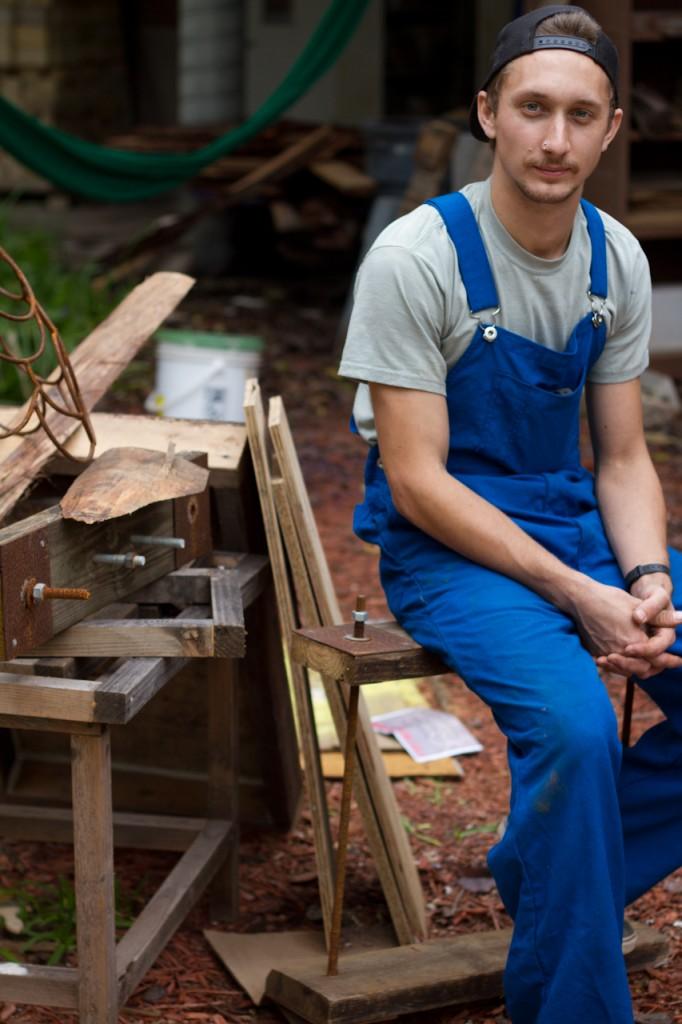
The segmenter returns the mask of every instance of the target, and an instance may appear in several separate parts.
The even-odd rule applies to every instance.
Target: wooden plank
[[[322,964],[292,966],[286,971],[272,970],[266,982],[266,996],[312,1024],[368,1024],[435,1008],[501,997],[503,993],[503,973],[512,929],[507,929],[431,940],[423,943],[344,956],[340,959],[340,973],[334,977],[325,977]],[[660,962],[667,952],[667,941],[663,935],[635,922],[639,942],[626,961],[629,969],[637,970],[646,964]]]
[[[101,735],[102,724],[91,722],[82,722],[35,717],[14,715],[2,715],[1,727],[14,730],[30,730],[37,733],[75,733],[85,735]]]
[[[73,968],[55,967],[9,963],[0,963],[0,1001],[6,1004],[13,1002],[32,1005],[51,1006],[75,1010],[78,1006],[78,986],[79,972]]]
[[[241,803],[243,809],[248,792],[244,785],[250,775],[243,752],[248,742],[253,764],[262,783],[263,800],[269,814],[270,826],[282,830],[292,830],[298,820],[304,799],[304,785],[292,699],[288,655],[286,660],[280,633],[277,602],[271,576],[267,589],[245,613],[247,636],[258,636],[259,643],[248,643],[243,666],[240,666],[242,714],[244,726],[241,731],[242,746],[240,756],[242,768]],[[249,730],[245,732],[248,722],[252,723]]]
[[[210,604],[210,582],[217,569],[226,569],[237,574],[240,591],[242,607],[248,607],[264,589],[269,578],[269,563],[266,556],[243,553],[214,552],[210,560],[219,562],[215,567],[194,568],[183,567],[152,582],[133,595],[136,602],[142,604],[172,604],[181,608],[188,605]]]
[[[215,653],[214,624],[211,618],[177,620],[173,619],[95,619],[74,624],[35,650],[37,656],[56,655],[123,657],[213,657]],[[235,654],[244,647],[244,630],[229,622],[222,627],[222,643],[224,648],[232,648]]]
[[[329,568],[322,546],[281,397],[275,396],[269,402],[268,426],[282,477],[285,482],[290,508],[299,533],[299,537],[319,609],[321,625],[341,623],[342,618]]]
[[[240,584],[236,572],[228,570],[218,571],[210,579],[211,613],[214,630],[214,646],[213,655],[218,658],[232,658],[243,657],[245,653],[245,637],[244,618]]]
[[[204,452],[208,455],[209,486],[238,488],[242,475],[244,453],[247,445],[245,425],[202,420],[189,420],[164,417],[93,412],[91,418],[97,439],[95,458],[112,448],[138,446],[142,437],[146,448],[165,453],[173,443],[177,452],[192,451]],[[79,427],[65,445],[66,449],[74,459],[86,459],[89,449],[89,441],[83,428]],[[77,473],[80,467],[77,462],[57,455],[49,462],[48,472],[70,475]]]
[[[57,633],[110,603],[120,600],[156,578],[176,568],[174,550],[160,547],[145,548],[146,565],[135,569],[93,562],[94,555],[129,552],[135,547],[129,539],[133,534],[174,535],[174,502],[165,501],[140,509],[124,519],[88,525],[64,519],[57,505],[0,531],[0,597],[3,629],[0,635],[0,658],[16,656],[31,650]],[[75,587],[87,589],[91,595],[87,601],[55,600],[28,607],[22,599],[22,590],[31,578],[55,587]],[[192,498],[202,506],[208,505],[209,495],[205,493]]]
[[[326,183],[343,193],[348,195],[364,197],[371,195],[377,190],[377,183],[375,179],[346,161],[340,160],[325,160],[312,162],[309,168],[312,173]]]
[[[143,849],[177,851],[185,851],[206,823],[204,818],[170,815],[139,814],[127,812],[115,812],[113,816],[114,846]],[[15,804],[0,804],[0,835],[8,839],[31,841],[45,841],[69,843],[73,842],[73,814],[68,808]]]
[[[311,816],[320,898],[325,934],[328,940],[332,914],[334,885],[334,856],[329,827],[328,812],[308,680],[301,667],[291,662],[290,672],[296,708],[307,793]],[[288,650],[291,631],[296,622],[287,573],[285,557],[274,504],[270,469],[268,461],[264,411],[258,381],[248,380],[246,387],[244,409],[249,443],[260,499],[275,589],[281,639],[284,649]]]
[[[71,736],[72,762],[72,785],[74,816],[74,845],[77,948],[80,977],[78,1004],[80,1019],[105,1024],[118,1024],[118,998],[115,953],[115,913],[114,904],[110,737],[107,730],[101,737]]]
[[[92,409],[147,340],[179,303],[194,283],[193,278],[177,273],[155,273],[135,288],[116,308],[71,354],[71,364],[86,410]],[[43,430],[22,438],[15,445],[12,438],[0,443],[0,520],[9,512],[54,452],[54,445]],[[45,416],[51,431],[61,443],[74,433],[78,425],[77,421],[50,409]],[[59,390],[54,386],[54,398],[60,401]]]
[[[208,817],[233,823],[229,847],[225,861],[216,874],[211,887],[211,918],[217,920],[232,921],[239,915],[239,821],[238,792],[239,770],[239,728],[238,685],[239,663],[233,660],[214,659],[207,664],[208,684],[208,748],[209,756]]]
[[[353,645],[344,638],[352,634],[353,624],[349,623],[334,627],[296,630],[292,638],[292,658],[313,669],[350,685],[372,684],[400,678],[411,678],[448,673],[449,669],[434,655],[426,651],[401,630],[390,631],[371,625],[366,626],[367,643]]]
[[[76,676],[76,663],[74,657],[56,657],[52,658],[24,657],[0,662],[0,672],[9,672],[20,675],[30,674],[30,675],[53,676],[63,678]]]
[[[96,722],[95,707],[95,699],[98,683],[90,680],[65,680],[48,677],[18,676],[8,673],[0,673],[0,714],[34,717],[43,717],[54,720],[66,720],[78,722]]]
[[[390,778],[423,777],[436,778],[447,777],[456,779],[463,777],[464,772],[458,760],[454,756],[421,763],[416,762],[406,753],[398,751],[389,751],[383,750],[382,759],[386,772]],[[340,751],[324,751],[321,756],[324,775],[325,779],[343,779],[343,756]]]
[[[357,741],[358,767],[356,775],[356,792],[365,827],[399,941],[408,942],[426,935],[427,925],[423,894],[416,866],[399,813],[391,783],[386,773],[365,702],[360,695]],[[281,398],[273,398],[270,403],[269,428],[304,554],[322,625],[331,626],[341,623],[341,616],[335,592]],[[348,694],[335,677],[322,676],[340,744],[344,744]]]
[[[119,1002],[123,1005],[189,911],[197,901],[227,855],[232,838],[232,826],[229,822],[209,821],[205,827],[173,869],[154,896],[118,944],[116,951]]]
[[[304,558],[289,502],[284,481],[281,477],[272,479],[272,491],[278,520],[291,569],[291,576],[299,613],[298,620],[304,625],[311,626],[319,622],[318,613]]]

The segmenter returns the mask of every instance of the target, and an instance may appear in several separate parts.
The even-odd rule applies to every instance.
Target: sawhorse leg
[[[118,996],[115,960],[115,920],[110,735],[108,727],[103,727],[99,735],[71,735],[75,879],[79,981],[79,1024],[116,1024],[118,1016]]]
[[[239,666],[235,659],[208,659],[209,769],[209,796],[208,817],[232,822],[231,840],[227,859],[218,871],[210,889],[211,915],[215,920],[233,920],[238,915],[239,897],[238,858],[239,854],[238,757],[239,730],[238,695]]]

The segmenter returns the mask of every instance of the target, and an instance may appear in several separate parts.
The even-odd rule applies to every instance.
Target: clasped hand
[[[676,639],[675,628],[682,624],[682,612],[674,610],[667,586],[644,577],[634,585],[632,595],[613,587],[598,585],[603,592],[593,592],[588,600],[583,603],[576,617],[580,631],[600,670],[645,679],[655,675],[666,669],[682,666],[682,658],[671,653],[669,649]]]

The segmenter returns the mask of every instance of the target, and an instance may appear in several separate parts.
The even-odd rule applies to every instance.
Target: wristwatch
[[[629,591],[634,583],[644,575],[659,573],[664,573],[669,576],[671,575],[669,566],[661,563],[647,563],[636,566],[625,575],[624,579],[625,587]]]

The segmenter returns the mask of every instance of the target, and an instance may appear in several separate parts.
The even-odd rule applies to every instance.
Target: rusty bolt
[[[356,599],[356,607],[352,614],[354,624],[353,631],[353,639],[365,639],[365,623],[367,619],[367,613],[365,609],[365,595],[358,595]]]
[[[45,600],[52,599],[81,600],[88,600],[91,595],[87,589],[83,588],[52,587],[31,577],[26,580],[22,589],[22,596],[26,607],[30,608],[41,603]]]

